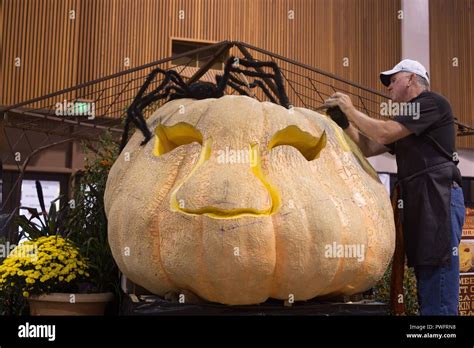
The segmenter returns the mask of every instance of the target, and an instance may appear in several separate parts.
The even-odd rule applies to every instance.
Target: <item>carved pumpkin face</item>
[[[184,99],[168,102],[148,120],[148,126],[154,133],[154,139],[141,147],[142,133],[135,133],[110,171],[105,197],[105,207],[109,222],[109,241],[114,257],[123,273],[134,282],[159,295],[172,291],[188,290],[207,300],[227,304],[252,304],[264,302],[267,298],[304,300],[324,295],[358,293],[371,287],[383,274],[394,251],[394,223],[389,198],[377,175],[356,147],[333,122],[325,116],[303,108],[286,109],[273,103],[263,102],[244,96],[226,96],[221,98],[198,100]]]

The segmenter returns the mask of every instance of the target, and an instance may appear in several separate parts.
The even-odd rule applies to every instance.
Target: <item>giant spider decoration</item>
[[[276,100],[269,90],[261,80],[255,79],[253,83],[247,84],[241,81],[231,74],[231,72],[240,73],[244,75],[264,79],[273,79],[276,84],[279,104],[286,108],[290,108],[290,104],[284,87],[281,73],[278,65],[274,62],[259,62],[242,59],[238,59],[239,64],[247,68],[250,67],[254,68],[269,67],[273,70],[274,74],[263,72],[244,70],[235,65],[237,61],[235,57],[230,57],[226,62],[223,75],[216,75],[216,83],[198,81],[188,86],[177,72],[173,70],[165,70],[157,68],[150,72],[127,111],[127,117],[121,143],[120,150],[121,152],[127,143],[130,124],[132,121],[138,129],[140,129],[145,138],[141,145],[145,144],[153,137],[146,124],[143,114],[143,110],[152,103],[169,97],[169,100],[188,98],[199,100],[209,98],[219,98],[224,96],[224,90],[228,85],[242,95],[250,95],[241,87],[247,87],[252,90],[257,87],[261,88],[270,101],[277,104]],[[150,84],[158,74],[163,74],[165,77],[158,87],[149,93],[145,94]],[[172,85],[168,85],[171,81]]]

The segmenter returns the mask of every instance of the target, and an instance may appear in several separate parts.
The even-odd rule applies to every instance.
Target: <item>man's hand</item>
[[[330,106],[338,106],[344,113],[350,121],[354,123],[361,132],[377,143],[384,145],[385,144],[390,144],[413,133],[400,123],[392,120],[380,120],[374,119],[357,110],[353,105],[350,97],[340,92],[335,92],[330,98],[325,101],[325,105]]]
[[[332,94],[331,97],[326,100],[324,104],[330,106],[339,106],[339,107],[344,114],[348,117],[348,119],[352,121],[352,116],[354,111],[356,110],[352,103],[352,102],[349,96],[345,94],[338,92]]]

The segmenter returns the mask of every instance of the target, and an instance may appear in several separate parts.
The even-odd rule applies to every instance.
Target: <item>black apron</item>
[[[445,265],[449,262],[451,253],[451,189],[454,181],[460,184],[461,180],[460,172],[455,164],[451,161],[435,165],[424,169],[404,178],[400,178],[397,184],[400,197],[403,203],[400,215],[402,219],[403,229],[403,235],[408,264],[411,267],[417,265],[427,265],[438,266]]]

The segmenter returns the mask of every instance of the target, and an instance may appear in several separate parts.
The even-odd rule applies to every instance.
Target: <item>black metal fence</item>
[[[350,95],[355,106],[370,116],[380,118],[380,104],[388,99],[386,95],[318,69],[241,42],[224,41],[151,63],[46,95],[3,108],[4,127],[31,130],[48,134],[64,135],[70,138],[87,138],[92,129],[117,133],[123,131],[119,121],[123,118],[127,109],[149,73],[155,68],[172,69],[181,74],[188,84],[201,79],[211,80],[219,71],[211,69],[216,60],[221,56],[230,54],[250,60],[276,62],[281,69],[286,89],[292,105],[311,109],[315,109],[323,103],[326,98],[336,91],[344,92]],[[198,53],[209,61],[199,68],[189,67],[193,55]],[[458,135],[472,134],[474,129],[462,124]],[[150,85],[148,90],[152,90],[161,83],[163,76],[159,76]],[[254,95],[259,100],[269,99],[260,91]],[[10,148],[10,154],[2,154],[3,157],[14,153],[14,143],[7,141]],[[172,65],[173,60],[185,61],[189,58],[186,64]],[[253,78],[248,76],[244,82],[252,83]],[[227,89],[226,93],[235,93],[235,90]],[[45,120],[53,121],[54,124],[41,122]],[[71,126],[79,126],[72,133]],[[3,163],[8,162],[7,158],[2,157]],[[235,78],[242,80],[242,75]]]
[[[118,141],[123,129],[123,121],[126,111],[148,75],[154,68],[172,69],[178,72],[188,85],[199,80],[214,81],[216,73],[221,75],[222,71],[212,69],[218,60],[230,55],[256,61],[272,61],[278,64],[282,73],[285,86],[291,105],[311,109],[315,109],[323,104],[324,100],[337,90],[349,94],[355,106],[371,117],[380,118],[381,103],[389,99],[386,95],[326,72],[242,42],[223,41],[218,43],[200,48],[85,83],[2,108],[2,131],[8,148],[0,154],[1,163],[14,163],[20,173],[24,172],[32,156],[48,148],[79,139],[95,141],[101,132],[110,131]],[[30,155],[21,161],[14,160],[18,145],[25,143],[29,146]],[[474,134],[472,127],[458,123],[458,136]],[[28,132],[42,133],[42,140],[33,144],[28,140]],[[205,63],[198,67],[191,67],[192,56],[198,53]],[[147,89],[151,91],[161,83],[165,76],[159,74]],[[247,84],[252,83],[255,78],[235,73],[236,78]],[[261,101],[269,98],[259,89],[253,96]],[[266,78],[271,93],[276,94],[276,89],[271,80]],[[229,86],[224,93],[231,94],[237,92]],[[13,189],[22,183],[20,175]],[[256,68],[258,70],[273,73],[267,68]],[[2,209],[9,202],[2,201]],[[155,108],[165,101],[159,101]],[[179,66],[172,63],[180,62]]]

